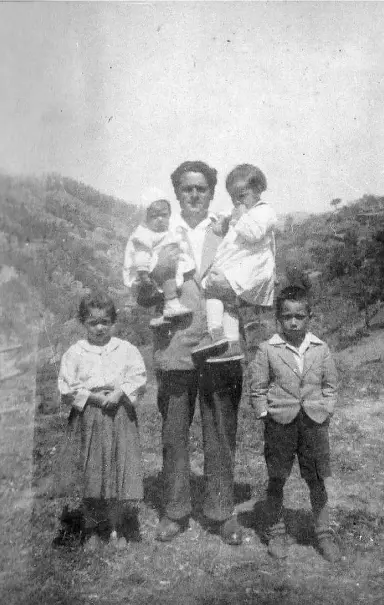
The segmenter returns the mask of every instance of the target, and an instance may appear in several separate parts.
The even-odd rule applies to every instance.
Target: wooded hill
[[[122,281],[122,267],[124,248],[128,237],[141,219],[142,209],[135,205],[101,193],[86,185],[55,173],[42,178],[29,178],[0,175],[0,245],[3,265],[13,267],[28,287],[36,294],[51,346],[55,347],[55,342],[66,341],[78,330],[74,318],[79,298],[87,288],[97,287],[105,289],[114,297],[120,310],[121,319],[119,333],[139,345],[149,343],[151,339],[148,323],[151,313],[132,305]],[[278,277],[281,285],[303,272],[312,280],[315,313],[314,322],[318,333],[327,335],[338,346],[355,330],[369,321],[381,301],[384,283],[384,198],[367,194],[361,199],[344,206],[339,199],[332,200],[329,212],[313,215],[298,223],[288,215],[277,234],[277,259]]]

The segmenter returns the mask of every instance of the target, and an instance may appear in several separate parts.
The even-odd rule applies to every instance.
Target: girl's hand
[[[116,389],[111,392],[107,393],[104,400],[103,410],[111,413],[115,413],[120,405],[120,401],[124,393],[121,389]]]
[[[236,222],[240,219],[242,215],[248,211],[247,207],[243,204],[241,204],[239,205],[234,207],[233,211],[232,212],[232,221]]]

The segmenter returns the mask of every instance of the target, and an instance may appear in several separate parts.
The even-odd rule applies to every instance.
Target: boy
[[[232,358],[237,354],[242,358],[239,341],[239,327],[236,307],[239,299],[249,305],[272,306],[273,302],[275,275],[275,252],[274,229],[276,222],[276,214],[268,204],[260,199],[262,193],[267,187],[266,177],[260,169],[250,164],[242,164],[234,168],[227,176],[226,187],[234,207],[231,217],[223,217],[217,221],[214,231],[221,231],[226,235],[218,248],[213,265],[209,274],[203,281],[205,291],[208,335],[193,351],[192,356],[196,361],[218,354],[224,343],[228,347],[220,356],[210,358],[210,362],[219,361],[226,357]]]
[[[264,435],[265,442],[264,451],[268,474],[267,505],[269,532],[268,553],[277,558],[284,558],[287,554],[287,545],[285,537],[285,527],[282,514],[284,485],[291,472],[295,454],[297,455],[301,473],[309,488],[318,548],[324,558],[331,562],[337,561],[340,557],[339,549],[332,539],[329,521],[328,499],[324,479],[331,475],[330,464],[328,428],[336,400],[337,372],[328,347],[325,343],[308,331],[308,325],[311,314],[307,290],[298,286],[291,286],[282,290],[277,300],[276,309],[277,318],[281,326],[281,335],[277,334],[260,346],[250,368],[251,381],[250,390],[251,403],[257,414],[265,422]]]
[[[169,200],[160,199],[151,203],[147,209],[145,223],[137,227],[130,237],[125,252],[123,276],[125,285],[130,288],[142,284],[151,282],[150,274],[157,262],[158,251],[164,246],[175,245],[180,251],[179,265],[176,279],[167,280],[162,286],[165,300],[163,313],[163,317],[153,319],[150,323],[152,327],[160,326],[173,318],[191,313],[190,309],[179,302],[177,290],[183,282],[183,274],[194,269],[195,265],[191,254],[189,254],[188,245],[177,230],[170,229],[171,206]]]

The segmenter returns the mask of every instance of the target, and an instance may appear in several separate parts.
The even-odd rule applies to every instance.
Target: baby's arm
[[[276,217],[274,211],[266,205],[262,205],[255,208],[251,208],[248,212],[244,213],[233,227],[237,234],[244,238],[249,243],[255,243],[263,239],[267,234],[267,233],[273,229],[276,223]]]
[[[255,358],[251,363],[249,368],[250,378],[250,404],[255,409],[257,418],[263,418],[267,416],[268,410],[268,403],[269,375],[269,363],[267,349],[261,345],[257,350]]]

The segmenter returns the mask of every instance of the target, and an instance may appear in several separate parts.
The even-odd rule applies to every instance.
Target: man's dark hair
[[[213,196],[217,182],[217,170],[209,166],[205,163],[201,161],[187,161],[179,165],[176,169],[171,175],[171,179],[175,192],[179,185],[180,181],[182,175],[188,172],[192,172],[199,173],[203,174],[207,181],[210,190]]]
[[[292,301],[304,303],[306,304],[307,311],[310,316],[311,312],[311,307],[309,289],[302,286],[296,285],[290,285],[281,290],[277,297],[276,302],[276,314],[278,318],[280,314],[281,316],[282,307],[285,301]]]
[[[115,305],[113,301],[107,294],[101,292],[93,291],[83,297],[80,302],[78,313],[79,322],[84,323],[90,314],[90,310],[94,308],[107,311],[106,312],[114,324],[117,318],[117,313]]]

